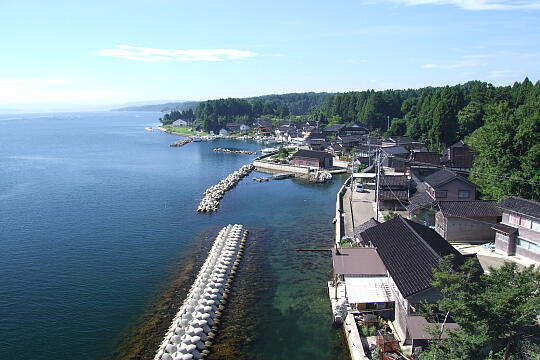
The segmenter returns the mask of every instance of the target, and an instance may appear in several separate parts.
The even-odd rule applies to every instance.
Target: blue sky
[[[313,91],[345,91],[371,89],[407,88],[461,83],[475,79],[506,86],[527,76],[534,82],[540,77],[540,0],[386,0],[324,1],[175,1],[171,0],[89,1],[48,1],[2,0],[0,4],[0,104],[53,102],[107,104],[156,99],[199,100],[223,97],[243,97],[274,93]]]

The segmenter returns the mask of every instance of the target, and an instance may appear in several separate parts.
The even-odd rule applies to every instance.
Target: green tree
[[[452,269],[452,258],[445,258],[434,274],[433,286],[441,292],[442,296],[437,305],[442,312],[449,312],[453,319],[461,326],[458,330],[449,332],[448,339],[433,341],[430,350],[422,354],[422,359],[483,359],[498,358],[507,359],[511,358],[522,359],[523,345],[529,345],[528,340],[539,331],[537,320],[540,313],[540,271],[533,266],[519,270],[515,263],[508,262],[498,269],[489,268],[491,272],[479,275],[479,265],[476,259],[470,259],[458,269]]]

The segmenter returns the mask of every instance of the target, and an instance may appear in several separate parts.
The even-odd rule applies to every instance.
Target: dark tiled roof
[[[498,205],[499,207],[505,210],[511,211],[528,216],[540,219],[540,203],[530,200],[512,196],[502,201]]]
[[[412,212],[433,206],[436,202],[431,196],[424,191],[417,191],[415,194],[410,197],[409,201],[409,205],[407,208],[408,211],[412,213]]]
[[[308,139],[326,139],[326,136],[324,134],[320,133],[317,133],[313,132],[309,134]]]
[[[499,232],[505,233],[506,234],[510,234],[515,232],[518,231],[518,228],[499,223],[498,224],[494,224],[491,228]]]
[[[468,148],[468,146],[462,141],[464,140],[460,140],[454,144],[449,147],[451,148],[455,148],[459,147]]]
[[[446,169],[441,169],[426,177],[424,181],[432,187],[436,188],[449,182],[455,179],[459,179],[467,183],[472,184],[465,178],[450,170]]]
[[[454,168],[459,168],[468,169],[472,168],[474,159],[474,153],[465,147],[456,147],[450,149],[451,153],[449,157],[450,161],[449,165]]]
[[[471,201],[439,201],[439,207],[442,213],[446,217],[464,217],[468,218],[481,217],[497,217],[501,215],[501,211],[497,207],[496,202],[490,200],[486,201],[480,200],[475,200]]]
[[[380,187],[387,186],[402,186],[407,187],[409,184],[409,180],[407,176],[403,175],[389,176],[391,175],[387,175],[380,177]]]
[[[354,227],[354,232],[355,236],[361,238],[361,233],[366,230],[379,224],[381,224],[379,222],[372,217],[367,221],[363,223],[358,226]]]
[[[439,165],[440,159],[438,154],[434,152],[413,152],[411,156],[411,162],[413,163],[417,163],[427,165],[427,164],[434,165]]]
[[[308,150],[300,149],[295,154],[294,153],[292,158],[309,158],[313,159],[313,158],[317,159],[322,160],[325,158],[332,158],[333,156],[327,152],[323,151]]]
[[[401,146],[391,146],[389,147],[382,147],[382,151],[387,154],[390,155],[407,154],[410,152],[405,147]]]
[[[447,255],[454,255],[456,264],[462,264],[466,259],[445,240],[433,230],[399,216],[393,219],[366,230],[362,234],[363,239],[370,242],[375,246],[380,257],[402,295],[406,297],[431,288],[431,283],[433,279],[433,270],[438,266],[441,259]]]
[[[381,188],[379,192],[379,199],[382,200],[391,200],[408,201],[408,191],[404,190],[385,190]]]

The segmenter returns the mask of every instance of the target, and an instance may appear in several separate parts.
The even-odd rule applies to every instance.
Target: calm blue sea
[[[102,112],[58,114],[0,115],[0,359],[105,359],[114,351],[120,334],[129,330],[149,307],[162,289],[171,269],[183,266],[178,260],[202,232],[231,223],[241,223],[263,234],[253,255],[261,271],[253,275],[255,285],[251,291],[257,305],[257,328],[250,335],[245,351],[247,359],[334,359],[342,357],[339,333],[330,327],[331,316],[325,285],[332,263],[328,256],[295,252],[296,247],[331,246],[335,195],[341,182],[313,186],[297,179],[256,183],[251,180],[255,173],[226,195],[217,214],[197,214],[195,210],[204,190],[251,160],[253,156],[215,153],[213,147],[228,147],[255,150],[258,144],[226,140],[188,144],[180,149],[168,147],[179,137],[159,132],[146,132],[143,127],[157,125],[160,113]]]

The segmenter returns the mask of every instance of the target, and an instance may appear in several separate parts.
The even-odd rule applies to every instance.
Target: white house
[[[190,124],[187,121],[180,119],[177,120],[172,123],[173,126],[186,126]]]
[[[225,129],[221,129],[219,132],[219,135],[227,135],[228,133],[229,132]]]

